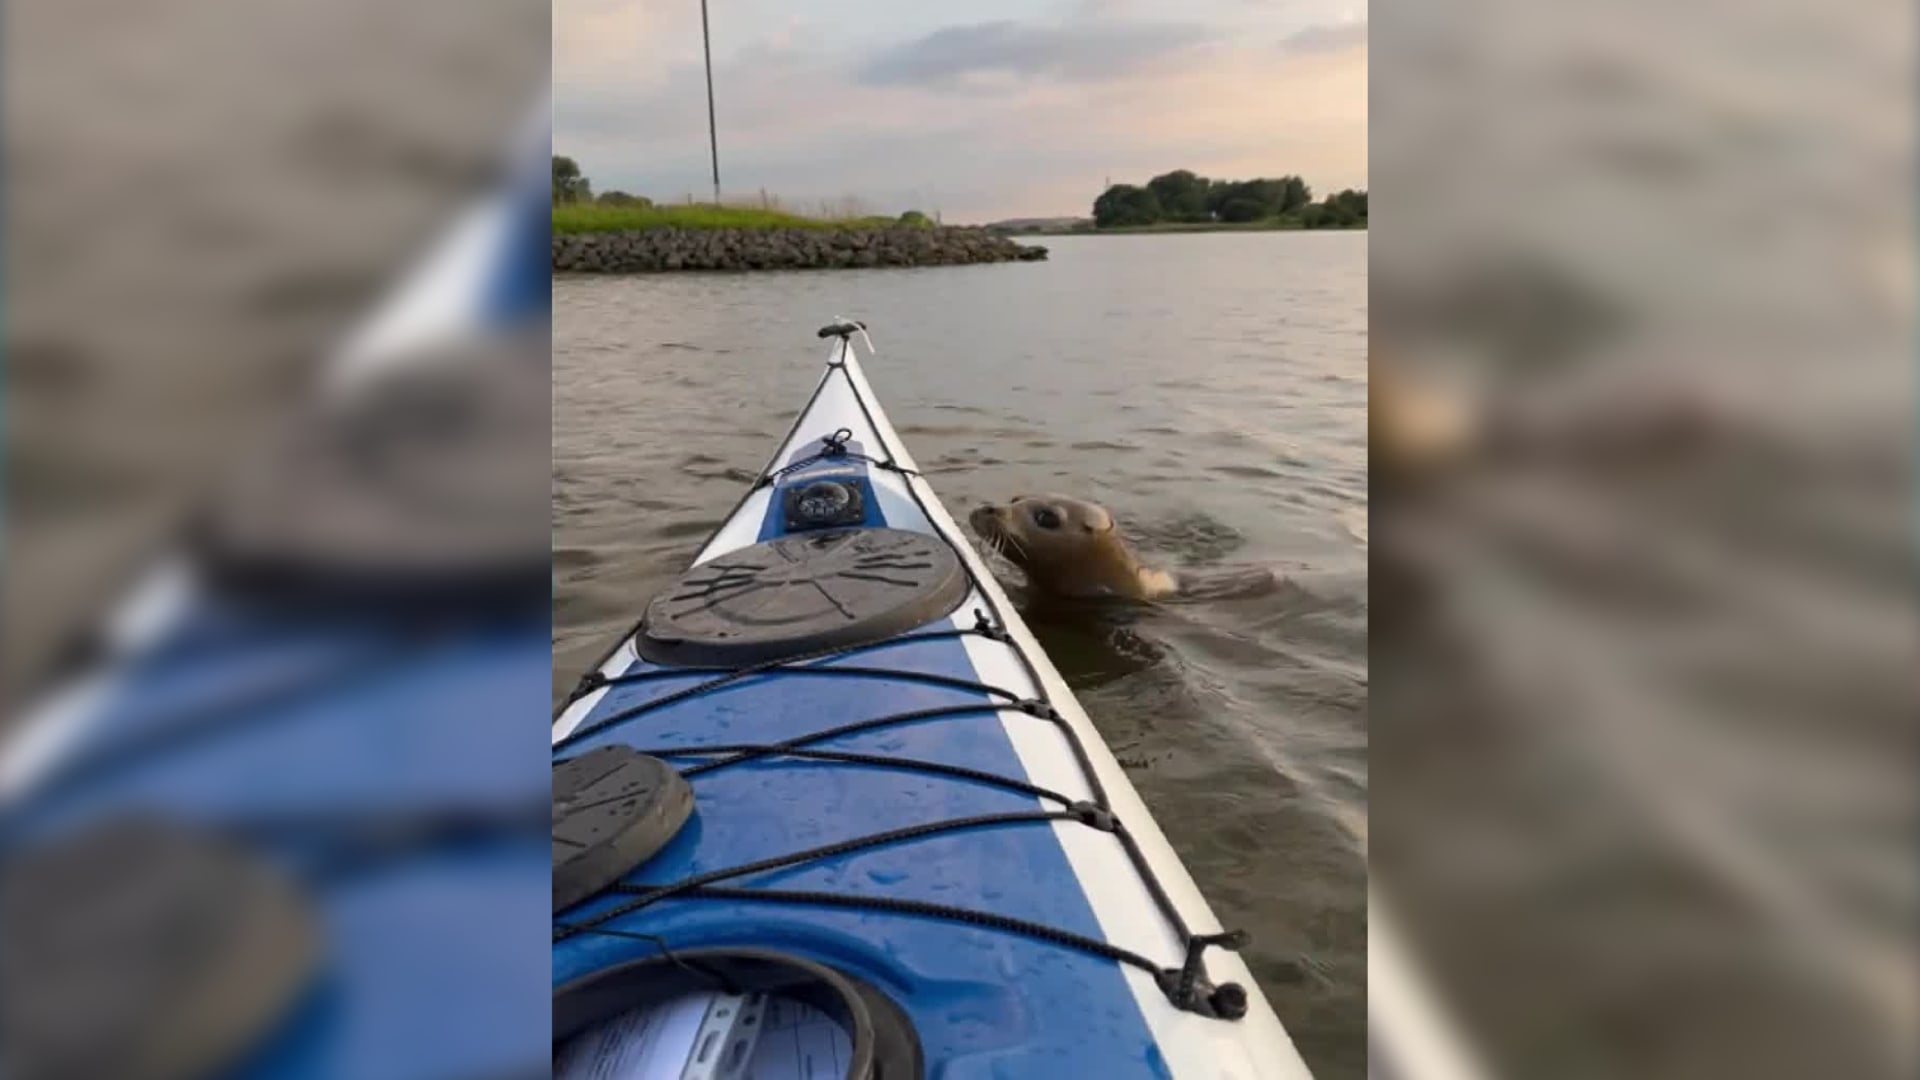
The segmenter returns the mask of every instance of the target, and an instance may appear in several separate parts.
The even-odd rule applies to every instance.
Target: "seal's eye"
[[[1061,518],[1058,512],[1048,507],[1042,507],[1035,510],[1032,515],[1036,524],[1043,528],[1050,529],[1057,529],[1061,523]]]

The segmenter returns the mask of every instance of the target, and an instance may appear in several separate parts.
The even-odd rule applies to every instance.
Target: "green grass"
[[[633,231],[662,227],[694,229],[744,229],[748,230],[876,228],[899,224],[893,218],[881,216],[838,218],[808,217],[779,210],[706,204],[680,204],[645,207],[621,207],[592,204],[555,205],[552,210],[552,231],[557,234]]]

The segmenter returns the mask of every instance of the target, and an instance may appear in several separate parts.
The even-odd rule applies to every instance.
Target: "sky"
[[[803,211],[854,198],[864,211],[896,213],[914,207],[956,222],[1086,214],[1107,182],[1141,182],[1180,167],[1211,177],[1302,175],[1317,194],[1367,185],[1367,9],[1351,0],[974,0],[963,3],[910,3],[903,0],[709,0],[722,190],[729,200],[765,191]],[[554,153],[573,157],[598,191],[618,189],[659,199],[708,198],[711,187],[699,0],[554,0]]]

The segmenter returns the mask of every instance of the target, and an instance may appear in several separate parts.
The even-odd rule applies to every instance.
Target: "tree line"
[[[590,180],[584,175],[575,161],[568,156],[552,155],[551,198],[554,206],[588,203],[597,203],[601,205],[650,207],[654,204],[650,199],[617,190],[605,192],[596,197],[593,193]]]
[[[1146,226],[1159,224],[1250,223],[1267,222],[1304,228],[1347,228],[1367,224],[1367,191],[1347,189],[1314,203],[1311,190],[1302,178],[1293,175],[1239,181],[1203,178],[1188,170],[1177,170],[1151,178],[1146,185],[1116,184],[1107,188],[1093,203],[1095,226],[1101,228]]]

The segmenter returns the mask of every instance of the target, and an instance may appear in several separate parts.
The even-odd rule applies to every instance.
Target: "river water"
[[[685,566],[752,479],[817,378],[825,353],[812,331],[839,315],[867,321],[879,352],[866,370],[900,432],[950,510],[1038,489],[1106,503],[1148,559],[1169,567],[1270,567],[1285,583],[1270,595],[1184,604],[1129,615],[1036,620],[1033,628],[1113,748],[1223,920],[1253,932],[1247,960],[1310,1065],[1323,1078],[1364,1076],[1367,815],[1366,234],[1257,233],[1046,238],[1052,258],[1042,263],[895,270],[558,278],[554,284],[554,690],[556,701],[657,590]]]

